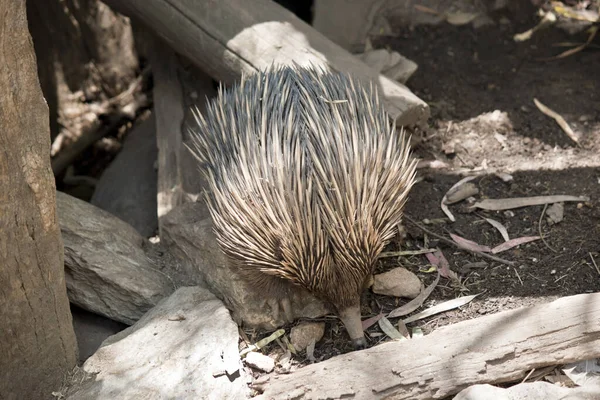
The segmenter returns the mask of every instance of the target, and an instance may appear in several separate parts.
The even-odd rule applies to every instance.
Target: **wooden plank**
[[[267,384],[261,399],[273,399],[292,398],[296,399],[339,398],[372,399],[442,399],[476,383],[496,383],[513,381],[524,377],[530,369],[600,357],[600,293],[564,297],[550,303],[507,311],[443,327],[422,338],[397,342],[390,342],[362,351],[341,355],[328,360],[302,368],[288,375],[278,376]]]
[[[272,64],[288,64],[294,62],[301,64],[328,65],[334,70],[348,72],[361,79],[376,82],[384,98],[386,109],[400,126],[425,125],[430,112],[428,106],[405,86],[378,73],[288,11],[270,0],[208,0],[202,1],[180,0],[107,0],[106,2],[117,10],[143,23],[149,27],[177,52],[184,55],[213,77],[226,83],[231,83],[244,72],[248,73],[266,68]]]

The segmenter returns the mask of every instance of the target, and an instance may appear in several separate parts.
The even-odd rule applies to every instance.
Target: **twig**
[[[521,382],[522,383],[524,383],[532,374],[536,369],[534,367],[524,378]]]
[[[519,274],[518,275],[518,270],[517,272],[516,268],[513,268],[516,275],[518,279],[522,286],[523,286],[523,282]]]
[[[478,251],[465,248],[461,246],[457,243],[446,238],[436,233],[429,230],[423,226],[406,215],[404,215],[404,218],[415,226],[422,230],[424,232],[440,240],[445,243],[456,247],[481,257],[507,265],[511,266],[515,265],[515,262],[510,261],[488,254]]]
[[[579,141],[577,136],[564,118],[559,114],[546,106],[540,102],[534,97],[533,101],[537,108],[544,114],[554,119],[556,122],[571,140],[573,140],[579,147]]]
[[[544,214],[545,214],[548,204],[546,203],[542,212],[539,219],[538,225],[538,229],[539,235],[541,239],[547,248],[556,253],[558,253],[558,251],[549,245],[546,241],[543,234],[542,235],[542,230],[541,226]]]
[[[600,275],[600,269],[597,264],[591,252],[589,252],[589,255],[595,268],[599,275]]]

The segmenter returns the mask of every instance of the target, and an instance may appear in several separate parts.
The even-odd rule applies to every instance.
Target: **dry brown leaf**
[[[406,324],[446,311],[454,309],[462,306],[467,304],[480,294],[476,294],[474,295],[466,296],[457,298],[438,304],[408,318],[407,318],[402,321]]]
[[[499,231],[505,241],[509,241],[510,240],[509,235],[506,228],[503,224],[498,221],[494,220],[490,218],[484,218],[487,222]]]
[[[406,340],[406,338],[402,335],[398,331],[391,323],[387,318],[383,317],[378,321],[380,329],[387,335],[387,336],[395,340]]]
[[[513,239],[503,243],[501,245],[494,247],[491,251],[494,255],[504,251],[508,250],[519,245],[541,239],[541,236],[530,236],[528,237],[522,237]]]
[[[400,307],[393,310],[387,315],[387,319],[388,318],[400,317],[409,314],[420,307],[427,298],[428,298],[439,282],[439,280],[441,275],[438,268],[438,273],[435,281],[426,288],[415,298],[409,302]]]
[[[454,234],[450,234],[450,235],[454,242],[458,244],[458,246],[471,251],[477,251],[486,253],[491,251],[490,246],[480,245],[475,242]]]
[[[441,203],[441,207],[442,211],[446,214],[451,221],[454,222],[455,218],[446,205],[448,201],[448,197],[452,195],[456,191],[457,191],[459,187],[465,183],[470,181],[476,178],[478,176],[469,176],[462,179],[452,186],[446,193],[442,199]]]
[[[367,319],[361,322],[363,331],[369,328],[379,321],[385,315],[382,313],[379,314],[373,317]]]
[[[562,116],[556,112],[546,106],[540,102],[535,98],[533,98],[534,103],[539,110],[546,115],[554,119],[561,128],[567,135],[570,138],[577,144],[580,144],[577,136],[570,126]]]
[[[589,196],[556,195],[550,196],[540,196],[517,198],[491,199],[485,199],[475,203],[472,207],[493,211],[507,210],[529,206],[541,205],[562,202],[585,202],[589,201]]]

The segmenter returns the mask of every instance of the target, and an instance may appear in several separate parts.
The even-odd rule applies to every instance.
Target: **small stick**
[[[600,275],[600,269],[597,264],[591,252],[589,252],[589,255],[595,268],[599,275]]]
[[[447,244],[454,246],[463,250],[487,259],[511,266],[515,265],[515,262],[509,261],[489,254],[474,250],[464,248],[457,244],[457,243],[450,240],[429,230],[423,226],[406,215],[403,217],[424,232],[432,236],[437,238]]]
[[[558,251],[556,250],[547,243],[542,232],[541,224],[542,224],[543,217],[546,211],[548,204],[546,203],[542,212],[539,219],[538,226],[539,235],[541,239],[547,248],[556,253],[558,253]]]

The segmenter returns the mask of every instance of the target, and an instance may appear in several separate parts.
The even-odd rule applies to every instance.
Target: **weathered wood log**
[[[327,65],[333,69],[350,73],[359,78],[377,83],[388,111],[398,124],[407,126],[425,124],[429,115],[428,105],[403,85],[377,73],[365,64],[288,11],[270,0],[250,0],[242,2],[234,0],[205,1],[165,0],[106,0],[108,4],[118,11],[142,22],[149,27],[177,52],[186,56],[213,77],[226,83],[230,83],[239,77],[242,72],[247,73],[266,68],[273,64],[289,64],[293,62],[300,64]]]
[[[57,220],[54,179],[50,168],[48,107],[44,100],[38,77],[34,52],[28,28],[24,0],[0,0],[0,265],[0,398],[9,400],[20,399],[50,399],[52,391],[59,389],[66,374],[75,366],[77,359],[77,346],[67,297],[63,267],[63,247]]]
[[[507,311],[443,327],[422,338],[383,344],[366,350],[338,356],[323,362],[302,368],[288,375],[280,376],[266,384],[262,399],[280,399],[284,398],[305,399],[327,398],[332,399],[346,398],[365,399],[440,399],[453,394],[472,384],[508,382],[523,378],[530,369],[600,357],[600,293],[564,297],[550,303]]]
[[[158,190],[157,201],[158,205],[159,229],[162,233],[162,217],[177,206],[187,201],[195,200],[202,189],[204,180],[198,169],[197,161],[186,147],[187,129],[193,118],[189,107],[194,104],[200,111],[204,110],[208,98],[216,94],[212,79],[206,74],[194,67],[186,69],[181,59],[175,52],[160,39],[146,29],[136,26],[135,35],[142,42],[152,67],[154,82],[153,94],[154,102],[154,116],[156,123],[158,154]]]

